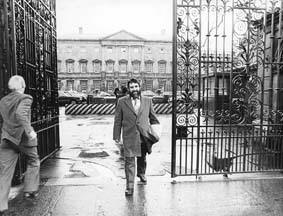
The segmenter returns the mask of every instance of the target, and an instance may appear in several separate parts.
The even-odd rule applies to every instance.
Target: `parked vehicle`
[[[160,90],[155,91],[158,93],[154,93],[154,92],[150,90],[145,90],[147,91],[143,91],[140,93],[144,96],[146,96],[152,98],[153,103],[168,103],[169,101],[170,96],[167,94],[162,93],[162,91]]]
[[[169,96],[167,95],[155,95],[157,96],[153,96],[152,99],[153,103],[168,103],[169,101]]]
[[[97,89],[89,93],[87,97],[87,100],[89,104],[105,104],[110,103],[114,104],[116,102],[116,98],[113,92],[112,94],[107,92],[101,91]]]
[[[74,91],[58,91],[58,100],[59,106],[64,106],[68,104],[75,104],[86,103],[86,96],[85,94]]]
[[[141,94],[143,96],[152,97],[156,95],[153,91],[149,90],[145,90],[147,91],[142,91]]]

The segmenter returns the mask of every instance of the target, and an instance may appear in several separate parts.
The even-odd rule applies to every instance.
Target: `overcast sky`
[[[56,0],[57,12],[57,31],[58,37],[63,35],[78,34],[78,27],[83,27],[84,34],[94,35],[101,37],[114,33],[123,29],[142,37],[149,39],[153,36],[155,40],[163,32],[163,37],[170,39],[172,38],[172,0]]]

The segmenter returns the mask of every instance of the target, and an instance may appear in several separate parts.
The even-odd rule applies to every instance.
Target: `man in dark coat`
[[[8,198],[12,179],[19,153],[20,152],[24,153],[27,157],[27,168],[24,179],[24,198],[34,198],[37,194],[39,183],[39,176],[40,162],[37,150],[37,135],[31,125],[31,107],[33,99],[31,95],[24,94],[25,88],[25,82],[22,76],[15,75],[11,77],[8,83],[8,86],[11,92],[0,100],[0,216],[6,210],[8,209]]]
[[[140,86],[139,82],[135,79],[131,79],[128,83],[128,87],[129,95],[123,97],[118,100],[118,102],[115,113],[114,125],[113,134],[113,138],[116,142],[120,142],[121,133],[122,131],[122,136],[124,148],[125,164],[125,171],[127,184],[126,187],[125,195],[129,196],[133,195],[134,188],[135,168],[135,157],[137,157],[137,175],[143,183],[147,181],[145,176],[146,168],[146,153],[151,153],[151,147],[152,143],[146,141],[147,134],[151,129],[151,124],[160,124],[155,114],[152,103],[152,99],[142,96],[141,95]]]

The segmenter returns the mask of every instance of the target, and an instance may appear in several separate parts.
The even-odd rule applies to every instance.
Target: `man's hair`
[[[8,82],[8,88],[12,91],[16,91],[18,90],[26,87],[25,81],[23,77],[19,75],[15,75],[11,77]]]
[[[139,86],[140,88],[140,84],[138,80],[134,78],[133,78],[129,80],[127,85],[129,90],[130,86],[130,84],[133,83],[137,83]]]

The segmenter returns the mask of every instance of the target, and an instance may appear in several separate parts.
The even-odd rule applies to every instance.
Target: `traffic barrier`
[[[65,114],[68,115],[83,115],[96,114],[107,115],[114,114],[115,110],[115,104],[70,104],[66,106],[65,110]]]
[[[65,110],[65,114],[68,115],[84,115],[95,114],[106,115],[110,115],[115,113],[115,104],[70,104],[66,106]],[[172,111],[172,104],[170,103],[164,103],[160,104],[153,104],[156,114],[170,114]]]
[[[111,103],[106,103],[108,104],[70,104],[66,106],[65,110],[65,114],[68,115],[87,115],[92,114],[107,115],[111,115],[115,113],[115,104]],[[171,114],[172,112],[172,103],[155,103],[157,104],[153,104],[156,114]],[[190,105],[187,105],[187,106],[179,102],[177,102],[176,112],[179,113],[184,113],[191,112],[188,110],[192,110],[194,108]]]

